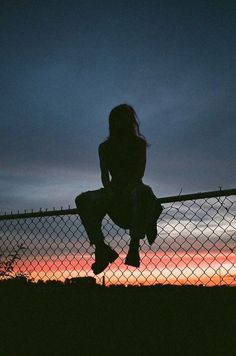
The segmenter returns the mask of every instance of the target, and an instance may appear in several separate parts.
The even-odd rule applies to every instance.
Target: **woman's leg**
[[[75,201],[81,220],[82,224],[83,224],[89,239],[91,245],[95,244],[96,245],[104,241],[104,236],[101,229],[102,220],[106,214],[106,198],[105,193],[103,188],[98,190],[85,192],[76,197]]]
[[[107,211],[107,196],[104,188],[98,190],[85,192],[76,197],[75,202],[78,209],[79,214],[88,236],[91,245],[95,244],[95,263],[91,266],[95,274],[101,273],[106,267],[118,257],[118,254],[105,244],[104,240],[104,236],[101,229],[102,221]]]
[[[143,239],[145,236],[147,225],[148,218],[148,214],[150,214],[151,202],[150,196],[153,195],[152,189],[148,186],[144,184],[139,184],[132,190],[130,194],[131,204],[131,217],[130,234],[130,238],[131,236],[128,254],[126,258],[125,263],[132,266],[139,267],[140,263],[139,251],[140,243],[140,239]]]

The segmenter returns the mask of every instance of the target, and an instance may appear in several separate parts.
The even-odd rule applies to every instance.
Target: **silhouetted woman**
[[[114,108],[109,115],[109,136],[106,141],[99,145],[99,154],[102,184],[105,187],[98,190],[85,192],[76,197],[75,202],[80,216],[91,243],[95,245],[95,263],[93,263],[92,268],[95,274],[99,274],[112,262],[118,257],[117,253],[105,244],[101,226],[103,218],[107,213],[117,225],[130,230],[130,243],[128,253],[124,263],[138,268],[140,264],[139,250],[140,240],[146,236],[151,245],[157,236],[156,222],[162,210],[162,208],[149,186],[143,184],[142,179],[144,175],[146,160],[146,150],[147,144],[145,138],[140,134],[138,121],[135,111],[130,105],[123,104]]]

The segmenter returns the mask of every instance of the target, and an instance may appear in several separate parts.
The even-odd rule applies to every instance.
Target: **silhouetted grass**
[[[1,309],[0,328],[1,332],[0,355],[5,356],[45,356],[62,355],[66,356],[127,355],[159,355],[163,356],[172,355],[234,355],[235,342],[236,288],[224,287],[214,287],[210,288],[186,286],[181,287],[171,286],[129,287],[116,286],[108,288],[97,286],[84,287],[53,282],[46,284],[36,284],[27,282],[23,277],[17,280],[0,282],[0,295]]]

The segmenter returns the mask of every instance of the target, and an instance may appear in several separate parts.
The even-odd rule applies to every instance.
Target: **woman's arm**
[[[109,185],[110,181],[109,170],[107,166],[106,159],[102,145],[100,145],[99,148],[99,159],[100,163],[101,179],[102,183],[105,188]]]

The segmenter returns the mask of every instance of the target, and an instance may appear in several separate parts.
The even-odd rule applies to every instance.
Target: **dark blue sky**
[[[101,187],[97,150],[97,146],[108,134],[107,120],[110,110],[116,105],[126,102],[134,106],[140,118],[142,132],[150,143],[146,173],[144,181],[152,186],[157,195],[162,196],[179,194],[181,187],[185,193],[236,187],[236,145],[235,141],[236,125],[236,1],[167,1],[111,1],[34,0],[22,1],[0,0],[0,73],[1,79],[0,94],[0,211],[74,205],[74,197],[82,191]]]

